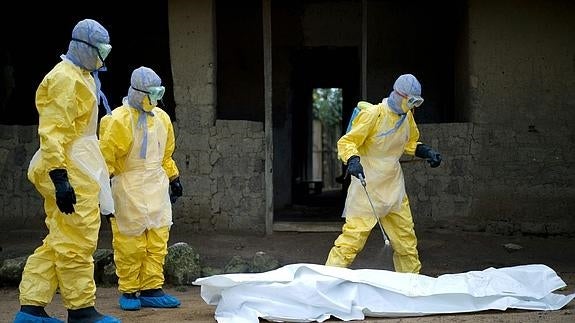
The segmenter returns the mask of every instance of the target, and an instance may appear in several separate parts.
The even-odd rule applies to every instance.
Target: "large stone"
[[[17,257],[19,258],[8,259],[4,260],[0,268],[0,286],[5,287],[13,287],[18,286],[21,279],[23,270],[27,260],[27,256]]]
[[[276,269],[280,267],[279,261],[266,253],[262,251],[257,251],[253,258],[251,272],[257,273],[264,272]]]
[[[225,274],[232,273],[247,273],[251,272],[251,267],[249,262],[241,257],[242,256],[234,256],[226,265],[223,270]]]
[[[191,285],[195,280],[201,276],[200,256],[195,249],[184,242],[178,242],[168,248],[168,253],[165,260],[164,271],[166,282],[173,285]]]
[[[118,276],[117,278],[115,263],[111,262],[104,266],[101,277],[100,276],[101,282],[99,283],[103,286],[110,286],[117,285],[118,281]]]
[[[106,283],[104,282],[110,279],[103,277],[106,275],[105,272],[106,267],[113,263],[113,250],[109,249],[98,249],[93,253],[94,263],[94,279],[97,284]],[[114,274],[115,276],[115,271]],[[117,277],[116,280],[117,282]]]

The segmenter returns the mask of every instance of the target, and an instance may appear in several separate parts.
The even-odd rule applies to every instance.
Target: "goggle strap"
[[[143,90],[133,87],[132,85],[131,88],[137,91],[148,94],[152,94],[148,91]]]
[[[95,49],[97,53],[99,58],[104,66],[105,66],[105,61],[101,55],[100,51],[98,47],[86,41],[79,39],[71,37],[73,38],[70,38],[74,41],[77,41],[85,44]]]
[[[398,95],[404,98],[408,98],[409,97],[405,94],[397,90],[394,90]]]
[[[77,41],[85,44],[99,51],[97,46],[94,45],[88,42],[81,39],[75,38],[70,38],[74,41]]]

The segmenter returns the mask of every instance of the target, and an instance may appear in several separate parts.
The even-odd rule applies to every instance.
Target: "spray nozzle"
[[[360,173],[359,175],[358,173],[358,178],[359,178],[361,183],[363,187],[366,187],[366,182],[364,176]]]

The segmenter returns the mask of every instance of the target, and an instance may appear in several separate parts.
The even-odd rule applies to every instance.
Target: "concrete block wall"
[[[259,122],[241,121],[227,121],[217,120],[215,129],[216,135],[211,142],[210,162],[213,166],[213,170],[210,176],[215,184],[212,191],[211,202],[211,215],[214,219],[213,224],[214,228],[235,231],[247,231],[264,233],[265,229],[265,197],[264,188],[265,184],[264,177],[265,154],[263,123]]]
[[[403,168],[414,219],[417,226],[450,228],[471,231],[485,231],[499,234],[512,235],[520,234],[549,235],[573,234],[575,230],[574,212],[575,206],[575,174],[572,170],[575,165],[571,158],[574,147],[572,131],[561,125],[536,127],[520,127],[492,124],[469,123],[419,124],[421,141],[435,147],[442,155],[443,161],[440,167],[433,169],[423,162],[404,163]]]
[[[184,196],[173,206],[173,230],[180,232],[199,231],[247,231],[259,233],[265,232],[264,185],[264,139],[263,124],[260,122],[219,120],[203,134],[192,135],[185,140],[178,140],[177,152],[175,158],[180,170],[180,177],[184,186]],[[198,140],[204,144],[197,144]]]
[[[472,207],[472,217],[484,222],[486,230],[504,234],[554,234],[575,233],[575,194],[574,152],[575,92],[568,90],[575,87],[575,77],[573,61],[575,54],[575,45],[573,41],[575,4],[571,1],[542,2],[534,0],[523,1],[519,8],[514,1],[487,1],[471,0],[469,8],[468,36],[469,68],[468,77],[470,122],[474,124],[471,150],[474,160],[475,191]]]
[[[37,126],[14,126],[0,125],[0,227],[7,231],[16,230],[44,230],[44,218],[43,203],[41,197],[27,177],[27,171],[29,163],[33,155],[39,147],[37,132]]]
[[[411,162],[402,163],[406,186],[414,219],[417,226],[436,226],[443,227],[456,226],[460,228],[472,230],[482,230],[480,226],[474,225],[469,219],[474,192],[473,157],[471,152],[473,127],[472,123],[442,123],[440,124],[422,124],[418,125],[420,132],[420,141],[431,146],[442,154],[442,164],[436,168],[431,168],[427,162],[418,158]]]
[[[210,0],[192,1],[170,1],[169,6],[170,18],[171,57],[173,69],[174,91],[176,106],[176,117],[175,128],[177,145],[174,157],[179,167],[185,195],[174,206],[174,230],[188,232],[203,230],[208,231],[233,231],[257,233],[265,233],[265,201],[264,178],[265,151],[263,122],[216,120],[215,73],[214,23],[213,18],[214,2]]]
[[[572,130],[558,123],[554,125],[547,124],[542,120],[535,128],[527,123],[523,125],[503,125],[493,124],[476,126],[473,133],[474,143],[473,153],[475,157],[474,173],[478,184],[474,195],[472,216],[479,218],[485,222],[486,230],[503,234],[535,234],[548,235],[575,233],[575,187],[575,175],[572,170],[575,165],[572,159],[572,152],[574,147]]]

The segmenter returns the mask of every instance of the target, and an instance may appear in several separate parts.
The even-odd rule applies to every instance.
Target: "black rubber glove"
[[[170,197],[171,203],[175,203],[178,197],[181,197],[183,193],[183,189],[178,176],[177,178],[176,178],[170,182]]]
[[[415,156],[422,158],[425,158],[432,168],[438,167],[441,163],[442,159],[440,154],[436,151],[430,147],[424,144],[420,144],[416,147]]]
[[[73,188],[70,184],[68,178],[66,169],[55,169],[51,171],[50,170],[49,175],[55,187],[56,203],[59,209],[63,213],[68,214],[72,214],[75,210],[73,205],[76,204],[76,197],[75,192]]]
[[[347,162],[347,170],[349,173],[357,178],[359,178],[360,173],[365,180],[365,176],[363,168],[360,162],[360,157],[355,155],[349,158]]]

